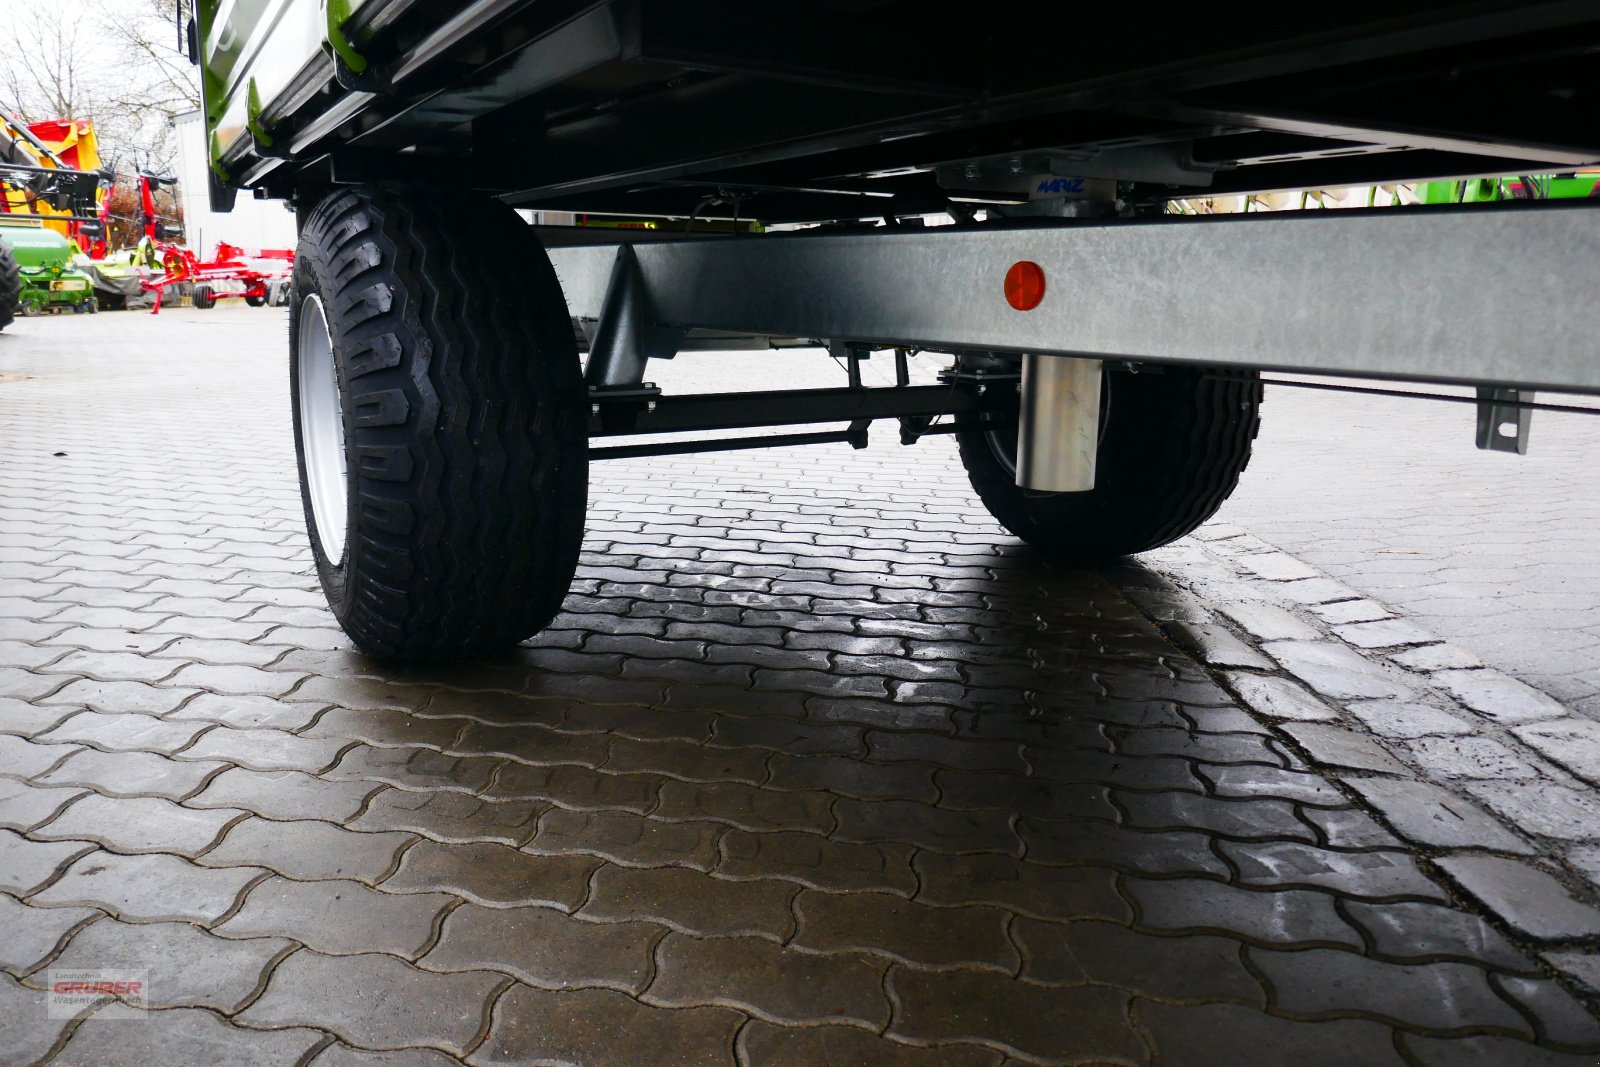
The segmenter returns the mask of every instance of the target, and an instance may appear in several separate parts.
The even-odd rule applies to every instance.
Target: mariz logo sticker
[[[1040,179],[1034,191],[1039,194],[1051,194],[1056,195],[1079,194],[1083,193],[1085,179],[1081,177],[1071,178],[1048,178]]]

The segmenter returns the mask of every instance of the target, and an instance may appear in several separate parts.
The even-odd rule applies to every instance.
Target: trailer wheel
[[[440,659],[488,652],[514,644],[544,627],[559,609],[575,569],[582,539],[587,493],[587,402],[568,313],[558,281],[534,234],[511,209],[487,198],[425,187],[373,186],[334,192],[304,217],[290,294],[291,390],[302,495],[317,572],[333,614],[361,650],[388,659]]]
[[[217,296],[210,286],[202,285],[195,285],[192,291],[191,301],[194,308],[199,309],[210,309],[214,307],[217,301]]]
[[[246,304],[250,307],[255,308],[266,306],[268,301],[266,293],[264,293],[259,295],[245,295],[244,299]]]
[[[20,307],[21,284],[20,269],[9,247],[4,242],[0,242],[0,330],[13,322]]]
[[[1107,369],[1095,489],[1079,493],[1038,493],[1015,485],[1016,422],[998,428],[958,432],[960,456],[974,488],[991,514],[1012,533],[1040,549],[1062,556],[1093,559],[1131,554],[1165,545],[1192,531],[1211,516],[1231,494],[1248,462],[1258,426],[1262,387],[1256,371],[1213,368],[1168,367],[1137,374]]]

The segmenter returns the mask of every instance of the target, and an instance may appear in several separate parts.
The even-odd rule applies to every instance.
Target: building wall
[[[219,214],[210,212],[207,181],[208,151],[202,114],[197,110],[177,117],[175,124],[178,147],[177,176],[186,219],[186,244],[198,254],[209,259],[220,240],[244,248],[293,248],[296,242],[294,215],[282,201],[253,199],[248,191],[241,192],[231,213]]]

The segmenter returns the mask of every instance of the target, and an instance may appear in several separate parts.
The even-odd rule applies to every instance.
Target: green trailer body
[[[21,315],[34,315],[54,311],[88,312],[94,309],[95,299],[91,279],[71,263],[72,248],[68,240],[56,231],[40,226],[18,225],[0,221],[0,241],[6,245],[18,269],[19,289],[16,306]]]

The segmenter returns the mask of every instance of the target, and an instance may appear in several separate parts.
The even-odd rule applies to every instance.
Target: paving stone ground
[[[1525,456],[1475,450],[1472,405],[1374,397],[1337,396],[1288,387],[1269,387],[1257,452],[1247,476],[1219,515],[1403,612],[1410,619],[1600,721],[1600,497],[1591,474],[1600,463],[1600,416],[1536,411]],[[1593,407],[1596,400],[1541,393],[1540,400]]]
[[[561,618],[530,646],[496,661],[424,671],[387,670],[352,654],[322,605],[304,543],[287,426],[282,312],[223,307],[21,322],[0,336],[0,1027],[0,1064],[493,1064],[1594,1064],[1600,1044],[1590,991],[1600,919],[1580,874],[1594,813],[1591,779],[1558,761],[1567,709],[1413,634],[1336,629],[1395,620],[1226,524],[1147,563],[1078,571],[1045,563],[998,530],[969,493],[948,442],[676,458],[597,467],[583,568]],[[62,1019],[44,1008],[52,968],[146,972],[146,1010],[103,998]],[[832,370],[813,355],[771,356],[745,385],[814,384]],[[656,379],[703,390],[742,361],[686,354]]]

